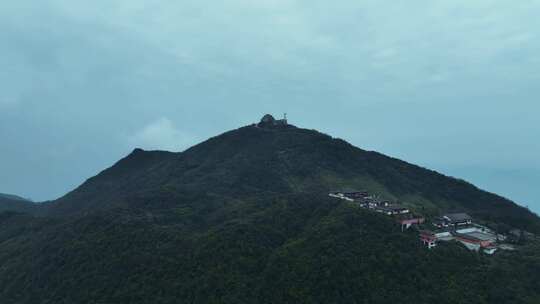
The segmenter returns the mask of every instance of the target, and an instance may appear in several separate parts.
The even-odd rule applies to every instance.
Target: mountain
[[[11,211],[28,212],[32,209],[34,205],[31,201],[15,195],[0,193],[0,212],[5,211]]]
[[[272,195],[307,193],[325,195],[331,190],[346,188],[364,189],[390,200],[397,200],[427,215],[436,215],[441,212],[465,211],[482,220],[502,223],[540,233],[540,222],[537,216],[526,209],[502,197],[483,191],[464,181],[450,177],[374,152],[359,149],[342,140],[314,131],[291,126],[259,127],[252,125],[228,132],[208,140],[181,153],[136,150],[113,166],[87,181],[77,189],[51,204],[51,214],[65,215],[122,206],[136,206],[148,208],[160,208],[175,205],[177,200],[186,200],[202,196],[209,200],[226,198],[230,199]]]
[[[521,228],[538,234],[540,218],[505,198],[478,189],[469,183],[374,152],[361,150],[343,141],[315,131],[295,127],[266,117],[263,123],[240,128],[212,138],[181,153],[136,150],[62,198],[44,204],[41,216],[17,212],[0,212],[0,303],[327,303],[536,303],[540,302],[540,244],[531,238],[516,251],[501,252],[489,257],[466,249],[457,243],[443,244],[432,250],[423,247],[415,230],[401,231],[392,218],[328,196],[330,190],[345,188],[364,189],[388,199],[395,200],[428,217],[448,211],[464,211],[498,229]]]

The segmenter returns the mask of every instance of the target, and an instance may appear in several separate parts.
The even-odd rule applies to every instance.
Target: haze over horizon
[[[376,151],[466,180],[484,189],[507,197],[540,213],[540,146],[537,114],[540,110],[538,84],[540,80],[539,1],[526,0],[515,3],[496,1],[394,1],[392,7],[375,1],[309,2],[267,0],[254,2],[238,0],[206,5],[198,1],[94,1],[90,3],[62,0],[22,1],[0,3],[1,49],[0,134],[2,148],[0,156],[0,191],[42,201],[59,197],[123,157],[136,147],[179,151],[217,134],[255,122],[266,112],[278,116],[287,111],[292,124],[342,138],[363,149]]]

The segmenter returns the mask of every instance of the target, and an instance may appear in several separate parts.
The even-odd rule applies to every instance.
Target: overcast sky
[[[57,198],[124,156],[136,147],[179,151],[218,133],[257,121],[266,112],[280,115],[286,111],[292,123],[340,137],[362,148],[377,151],[468,180],[489,191],[498,193],[540,212],[540,1],[428,0],[408,1],[318,1],[240,0],[206,1],[17,0],[0,2],[0,191],[42,200]]]

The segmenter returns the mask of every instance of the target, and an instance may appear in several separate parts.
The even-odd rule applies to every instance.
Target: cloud
[[[175,127],[172,121],[167,118],[163,117],[147,125],[129,138],[129,143],[137,147],[150,150],[182,151],[194,143],[194,138],[179,130]]]

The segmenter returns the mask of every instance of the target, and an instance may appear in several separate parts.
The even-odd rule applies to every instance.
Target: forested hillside
[[[66,215],[121,206],[144,206],[148,208],[159,208],[175,205],[177,200],[205,196],[210,200],[214,198],[236,198],[289,193],[316,193],[322,195],[338,188],[356,188],[379,194],[388,199],[400,201],[429,215],[450,211],[466,211],[478,218],[499,222],[540,233],[540,219],[528,210],[502,197],[483,191],[468,183],[379,153],[359,149],[342,140],[315,131],[288,126],[269,128],[247,126],[210,139],[181,153],[136,150],[113,166],[87,181],[82,186],[50,205],[51,214]]]
[[[466,182],[373,152],[363,150],[319,132],[288,126],[269,127],[252,125],[222,134],[180,153],[137,150],[57,201],[44,203],[37,213],[21,210],[0,213],[0,304],[59,303],[435,303],[540,303],[540,247],[536,239],[530,238],[515,250],[488,256],[468,250],[458,243],[450,242],[429,250],[422,245],[414,229],[403,232],[392,218],[363,209],[349,202],[328,197],[328,192],[337,188],[363,189],[401,203],[428,217],[448,211],[463,211],[491,224],[540,232],[540,218],[505,198],[485,192]]]
[[[540,276],[539,247],[533,243],[514,253],[502,253],[493,257],[478,255],[453,242],[430,251],[422,246],[414,232],[402,233],[392,220],[338,200],[308,196],[293,195],[260,200],[224,202],[222,207],[211,211],[184,203],[173,209],[151,212],[138,209],[117,209],[69,220],[48,219],[31,219],[21,214],[4,214],[0,220],[1,267],[0,280],[2,303],[148,303],[391,303],[401,301],[420,303],[539,303],[538,280]]]

